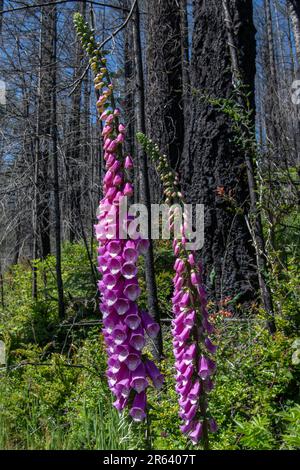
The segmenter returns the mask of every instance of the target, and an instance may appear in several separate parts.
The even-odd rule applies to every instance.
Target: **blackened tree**
[[[186,196],[190,202],[205,204],[205,239],[202,255],[204,267],[204,277],[212,298],[219,300],[228,296],[238,298],[243,302],[255,298],[257,287],[257,272],[255,264],[255,252],[245,217],[249,209],[249,191],[244,154],[236,144],[231,119],[211,105],[211,98],[230,98],[233,92],[233,70],[231,62],[225,14],[222,0],[211,2],[203,0],[194,0],[194,25],[191,67],[191,88],[192,94],[189,124],[185,139],[185,147],[181,167],[183,187]],[[250,93],[250,101],[254,108],[255,51],[255,30],[252,17],[252,0],[232,0],[229,7],[232,24],[232,30],[239,63],[239,70]]]

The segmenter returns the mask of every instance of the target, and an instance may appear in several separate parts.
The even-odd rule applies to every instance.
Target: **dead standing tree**
[[[258,277],[262,300],[268,320],[267,324],[270,332],[273,334],[276,330],[274,318],[274,313],[272,296],[271,291],[266,279],[268,271],[267,261],[261,216],[258,207],[257,184],[253,157],[255,157],[249,148],[244,150],[244,155],[246,167],[250,202],[250,212],[247,218],[249,228],[252,236],[255,249]],[[230,52],[233,82],[237,88],[240,81],[244,84],[244,72],[241,66],[241,60],[238,56],[237,41],[234,34],[234,24],[230,12],[229,4],[227,0],[223,0],[223,9],[225,17],[227,31],[228,45]],[[247,109],[247,104],[242,93],[238,92],[237,97],[239,105],[244,109]],[[252,0],[248,1],[248,8],[251,13],[252,7]],[[253,111],[252,115],[252,120],[253,132],[255,125]],[[252,97],[252,112],[254,109],[254,101]],[[250,135],[246,135],[245,140],[251,139]]]
[[[194,25],[190,76],[191,82],[190,114],[186,131],[184,149],[181,167],[181,178],[185,196],[190,203],[203,203],[205,208],[205,242],[201,253],[204,267],[204,276],[211,298],[217,302],[222,301],[228,296],[242,304],[255,299],[258,285],[254,250],[244,215],[249,209],[249,192],[243,152],[233,143],[234,137],[230,118],[210,104],[210,99],[229,99],[233,91],[233,80],[225,19],[221,0],[210,2],[203,0],[195,0],[194,5]],[[235,35],[238,40],[237,47],[238,53],[241,58],[241,67],[246,76],[249,87],[253,92],[255,69],[255,32],[252,20],[252,12],[248,2],[236,2],[231,6],[235,12]]]
[[[184,19],[184,5],[181,6],[177,0],[149,0],[147,4],[148,12],[146,34],[147,41],[146,56],[147,69],[146,78],[146,102],[147,116],[146,125],[148,134],[154,142],[158,144],[162,153],[166,155],[172,168],[178,169],[183,148],[184,134],[183,76],[186,66],[183,71],[183,40],[184,34],[182,30]],[[160,202],[160,183],[155,171],[151,168],[151,201]]]
[[[132,24],[133,26],[133,37],[135,64],[135,100],[136,128],[137,132],[145,133],[146,129],[145,118],[145,97],[144,84],[143,67],[141,45],[140,24],[139,5],[137,0],[135,7]],[[146,284],[148,296],[148,304],[149,312],[156,322],[160,324],[160,317],[158,305],[156,280],[155,279],[154,265],[153,246],[151,236],[148,236],[149,242],[149,248],[145,255],[145,268]],[[141,202],[147,207],[148,219],[148,229],[150,232],[151,222],[150,191],[149,187],[147,155],[140,146],[137,146],[137,153],[140,171],[140,188]],[[153,352],[157,359],[160,359],[162,352],[162,337],[160,332],[154,341],[154,345]]]

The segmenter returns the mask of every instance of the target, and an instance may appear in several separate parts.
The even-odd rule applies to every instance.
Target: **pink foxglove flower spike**
[[[126,132],[125,126],[119,122],[120,110],[115,107],[113,88],[106,65],[106,60],[102,58],[93,34],[80,14],[75,14],[74,21],[77,31],[84,47],[91,58],[90,63],[95,76],[95,88],[102,93],[97,102],[97,108],[104,125],[102,133],[104,156],[107,170],[103,180],[103,198],[100,202],[95,231],[98,244],[98,270],[103,277],[98,283],[100,298],[100,308],[103,318],[103,333],[108,359],[107,377],[109,386],[116,399],[114,405],[120,412],[128,405],[133,421],[143,421],[146,416],[147,398],[146,394],[148,386],[152,384],[158,389],[162,387],[163,377],[154,364],[143,356],[147,333],[152,338],[160,329],[147,312],[141,312],[137,304],[140,293],[137,264],[138,256],[148,248],[148,240],[125,240],[119,234],[120,203],[123,197],[133,195],[133,185],[128,179],[128,172],[133,166],[131,157],[123,157],[123,148]],[[127,227],[129,220],[128,214],[123,222]]]
[[[217,431],[217,425],[210,415],[207,404],[207,394],[213,387],[212,377],[215,371],[215,363],[212,358],[217,348],[211,341],[209,336],[213,331],[213,325],[209,322],[208,313],[206,307],[207,299],[201,276],[201,265],[197,264],[195,253],[186,249],[188,240],[186,220],[181,226],[181,237],[173,241],[173,250],[176,259],[174,265],[175,276],[173,280],[174,290],[172,299],[173,313],[172,328],[176,375],[176,391],[179,396],[179,415],[183,422],[180,427],[181,431],[189,437],[193,444],[203,441],[203,448],[208,448],[208,433]],[[178,179],[170,167],[166,157],[159,154],[159,148],[144,135],[140,133],[136,137],[161,174],[166,202],[183,203],[183,197],[178,188]],[[169,219],[170,228],[175,225],[174,220],[176,216],[173,212]]]

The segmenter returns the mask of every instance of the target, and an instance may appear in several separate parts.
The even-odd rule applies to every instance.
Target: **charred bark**
[[[258,282],[255,261],[255,253],[244,215],[249,211],[250,199],[244,155],[234,142],[231,119],[210,105],[207,96],[211,98],[229,98],[233,90],[233,79],[224,11],[222,7],[222,0],[211,2],[196,0],[194,4],[194,26],[191,68],[191,83],[192,97],[190,105],[190,115],[188,131],[186,137],[181,170],[184,192],[188,200],[193,203],[203,203],[205,207],[205,238],[202,256],[204,267],[204,276],[211,298],[218,301],[228,296],[236,298],[242,303],[251,301],[256,298]],[[233,24],[233,34],[243,80],[251,92],[251,100],[254,105],[253,95],[255,71],[255,31],[252,19],[252,2],[236,0],[229,3]]]
[[[159,145],[161,152],[167,155],[172,168],[178,168],[183,148],[184,132],[183,91],[182,40],[182,15],[179,2],[175,0],[149,0],[147,4],[149,12],[147,26],[147,49],[146,54],[147,60],[146,93],[147,98],[146,109],[147,120],[146,124],[148,136]],[[151,170],[152,201],[158,202],[160,198],[159,181],[155,172]]]
[[[298,73],[300,77],[300,4],[299,0],[288,0],[289,10],[290,15],[292,22],[295,41],[296,52],[297,56],[298,66]]]
[[[58,151],[58,140],[57,117],[57,69],[56,65],[57,57],[57,8],[54,4],[52,7],[52,62],[53,63],[51,84],[53,92],[52,92],[51,115],[51,133],[52,141],[53,163],[53,182],[54,204],[55,232],[56,277],[58,300],[58,314],[60,319],[64,319],[65,313],[64,294],[63,285],[61,263],[61,225],[60,202],[59,166]]]
[[[157,289],[154,268],[153,246],[150,234],[151,221],[150,192],[148,176],[148,167],[147,156],[140,146],[137,146],[137,153],[140,169],[140,188],[141,202],[148,208],[148,230],[149,248],[145,255],[145,273],[148,298],[148,306],[150,315],[154,318],[157,323],[160,324],[160,317],[157,294]],[[137,132],[141,132],[145,133],[145,105],[144,82],[140,30],[140,24],[139,7],[137,3],[133,17],[133,38],[135,62],[135,100],[136,126]],[[160,359],[162,355],[162,336],[160,330],[159,334],[153,341],[153,353],[156,359]]]

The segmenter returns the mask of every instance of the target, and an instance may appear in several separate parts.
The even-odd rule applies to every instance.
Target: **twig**
[[[57,0],[59,1],[52,2],[48,2],[36,4],[30,4],[25,6],[13,8],[8,9],[0,11],[0,14],[8,13],[18,11],[34,8],[39,8],[44,6],[48,6],[61,4],[68,3],[73,3],[73,0]],[[90,4],[100,6],[112,8],[118,10],[124,11],[128,11],[129,10],[125,7],[115,5],[107,4],[103,2],[99,2],[91,0],[77,0],[80,1],[85,1]]]
[[[125,21],[109,36],[101,43],[100,42],[99,49],[100,49],[108,42],[114,38],[122,29],[126,27],[126,26],[130,20],[134,11],[134,9],[137,3],[137,0],[134,0],[132,4],[131,8],[127,17]]]
[[[134,0],[128,15],[124,22],[110,35],[104,40],[99,44],[99,49],[102,49],[106,43],[113,39],[120,31],[124,29],[130,20],[132,16],[137,0]],[[86,68],[80,77],[74,82],[74,86],[68,96],[71,96],[76,90],[81,81],[83,80],[90,67],[89,63]],[[128,11],[127,8],[126,11]]]
[[[68,96],[70,97],[76,90],[78,86],[82,81],[87,73],[90,67],[90,64],[88,64],[85,69],[81,76],[77,79],[76,78],[75,82],[67,87],[64,88],[68,88],[68,87],[73,85],[73,89],[71,91]],[[62,91],[61,89],[60,91]]]

